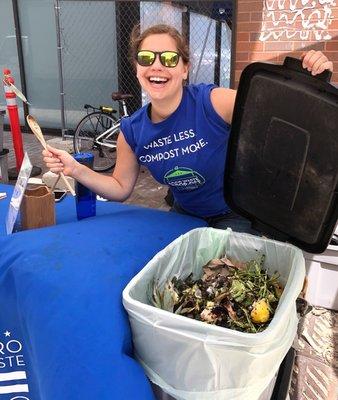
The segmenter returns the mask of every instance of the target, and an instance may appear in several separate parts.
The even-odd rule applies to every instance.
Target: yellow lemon
[[[268,303],[265,299],[261,299],[253,303],[253,308],[250,315],[253,322],[258,323],[263,323],[267,322],[270,316],[269,307]]]

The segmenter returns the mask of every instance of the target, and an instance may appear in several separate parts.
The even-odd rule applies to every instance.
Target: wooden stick
[[[52,186],[50,189],[53,194],[53,192],[54,190],[61,176],[62,175],[58,174],[57,177]]]
[[[40,127],[35,119],[35,118],[30,115],[27,115],[26,120],[32,131],[36,137],[38,139],[45,150],[48,150],[46,142]],[[74,190],[63,173],[64,172],[60,172],[59,174],[63,180],[66,186],[72,195],[75,196],[76,194]]]

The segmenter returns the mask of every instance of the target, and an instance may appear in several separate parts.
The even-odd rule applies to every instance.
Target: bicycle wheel
[[[119,132],[119,124],[116,124],[117,120],[111,115],[96,111],[87,115],[78,124],[75,131],[73,144],[75,152],[91,152],[94,156],[94,160],[93,169],[96,171],[101,172],[109,170],[115,166],[116,160],[116,147],[108,147],[111,146],[116,146],[117,137]],[[109,139],[103,139],[100,144],[96,140],[97,137],[104,132],[113,127],[114,127],[111,134],[109,135]]]

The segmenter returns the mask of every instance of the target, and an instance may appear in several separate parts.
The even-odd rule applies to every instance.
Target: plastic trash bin
[[[200,228],[189,232],[174,241],[158,254],[132,279],[123,292],[123,303],[129,315],[132,330],[136,356],[145,370],[150,380],[176,399],[193,400],[219,400],[223,399],[254,400],[269,400],[273,389],[272,383],[284,358],[289,350],[296,335],[298,322],[295,302],[302,288],[305,275],[305,265],[302,252],[295,246],[246,234],[235,233],[230,230],[223,231],[211,228]],[[150,283],[155,279],[161,284],[175,275],[185,277],[192,272],[198,275],[202,268],[210,259],[224,256],[243,261],[257,258],[257,254],[266,254],[265,266],[270,273],[279,271],[281,282],[285,287],[274,317],[267,328],[263,332],[255,334],[245,333],[203,323],[153,307],[149,303],[147,294]],[[265,397],[261,396],[268,387],[269,392]]]

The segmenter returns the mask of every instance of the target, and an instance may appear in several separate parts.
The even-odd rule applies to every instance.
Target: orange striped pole
[[[13,141],[13,145],[16,159],[16,169],[18,173],[20,170],[24,155],[22,137],[18,109],[16,99],[16,95],[11,86],[11,84],[14,84],[14,80],[11,75],[11,71],[8,69],[3,69],[3,79],[5,95],[12,136]]]

